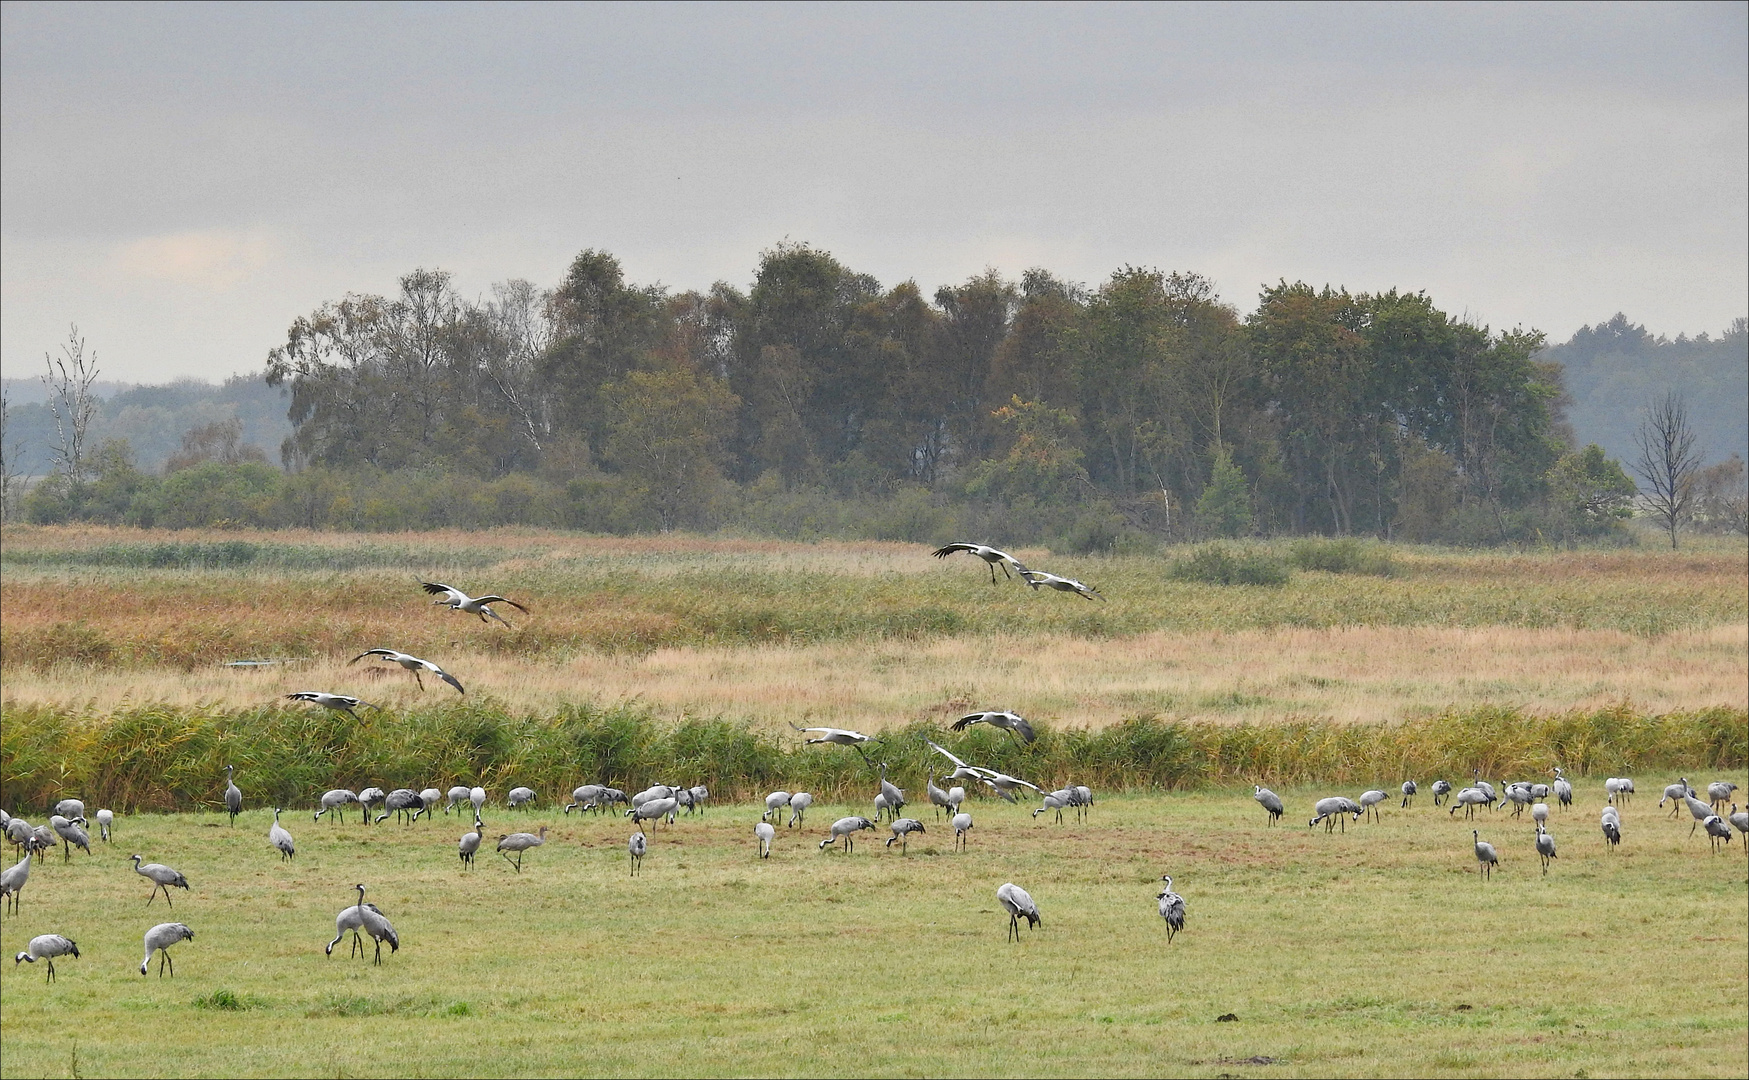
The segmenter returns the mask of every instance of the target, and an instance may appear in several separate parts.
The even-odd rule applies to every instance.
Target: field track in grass
[[[328,534],[143,533],[126,529],[7,529],[0,646],[9,702],[83,702],[98,710],[138,701],[246,707],[316,683],[407,708],[420,698],[406,678],[344,663],[362,649],[385,644],[430,657],[514,709],[549,709],[564,701],[637,699],[667,715],[723,715],[772,727],[807,719],[877,730],[993,703],[1066,724],[1098,726],[1143,713],[1240,722],[1309,715],[1361,721],[1393,720],[1456,707],[1503,705],[1547,712],[1627,701],[1651,711],[1749,705],[1749,571],[1741,544],[1714,540],[1694,551],[1479,553],[1396,547],[1394,577],[1300,573],[1283,589],[1182,584],[1165,577],[1171,556],[1076,560],[1028,550],[1024,557],[1098,582],[1113,599],[1106,605],[989,581],[976,559],[933,561],[923,545],[590,537],[524,532],[363,537]],[[509,632],[431,608],[412,581],[416,573],[525,598],[536,611]],[[264,656],[298,661],[286,669],[240,673],[219,663]]]
[[[268,812],[252,807],[232,829],[212,814],[123,816],[111,844],[63,864],[58,850],[32,871],[19,914],[0,925],[8,955],[37,933],[57,931],[79,940],[83,958],[62,960],[52,986],[40,965],[4,965],[3,1075],[735,1075],[1742,1076],[1749,961],[1743,849],[1734,842],[1722,856],[1658,808],[1650,782],[1624,811],[1626,842],[1610,855],[1595,825],[1601,796],[1584,785],[1577,808],[1552,820],[1561,853],[1548,877],[1539,873],[1529,820],[1483,811],[1476,827],[1501,850],[1502,868],[1483,882],[1470,852],[1470,824],[1428,800],[1331,835],[1304,827],[1316,790],[1287,791],[1288,820],[1270,829],[1247,789],[1100,799],[1086,824],[1031,818],[1025,808],[979,801],[968,853],[930,813],[906,856],[865,832],[852,855],[820,852],[815,844],[846,806],[816,805],[804,830],[781,830],[772,860],[754,858],[754,805],[722,806],[651,832],[651,851],[638,878],[629,876],[624,819],[488,809],[488,836],[547,823],[555,828],[517,874],[487,848],[471,873],[459,869],[454,818],[409,826],[311,823],[306,810],[281,816],[299,842],[296,861],[282,865],[267,843]],[[321,952],[356,880],[396,923],[403,947],[381,966]],[[188,922],[198,937],[176,947],[176,978],[140,977],[140,933],[169,918]],[[993,891],[1011,879],[1033,892],[1045,923],[1012,946]],[[126,860],[133,851],[184,870],[193,886],[167,913]],[[1188,927],[1170,946],[1153,900],[1162,872],[1189,901]]]

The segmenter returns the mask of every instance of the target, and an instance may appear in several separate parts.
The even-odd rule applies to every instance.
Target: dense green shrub
[[[1172,580],[1204,584],[1282,586],[1290,579],[1290,570],[1286,562],[1261,550],[1251,549],[1234,550],[1224,545],[1210,544],[1196,548],[1188,558],[1175,560],[1167,572]]]
[[[1294,542],[1290,549],[1289,562],[1298,570],[1345,574],[1362,574],[1386,577],[1392,576],[1396,569],[1394,560],[1389,550],[1376,543],[1364,543],[1352,538],[1338,539],[1307,539]]]

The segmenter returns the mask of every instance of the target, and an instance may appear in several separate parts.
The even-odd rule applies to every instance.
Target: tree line
[[[1571,436],[1560,365],[1542,358],[1542,333],[1493,330],[1448,316],[1423,293],[1362,293],[1281,281],[1244,317],[1201,276],[1125,266],[1091,289],[1035,268],[1013,281],[991,271],[927,295],[911,280],[888,288],[809,244],[785,243],[763,252],[751,287],[679,292],[627,281],[614,255],[586,249],[551,290],[514,280],[467,301],[442,270],[413,270],[392,296],[349,294],[297,319],[266,361],[266,383],[289,390],[292,431],[280,451],[285,470],[222,458],[223,438],[209,431],[184,448],[182,489],[122,511],[166,525],[208,516],[248,523],[377,529],[522,522],[614,531],[741,528],[791,535],[861,535],[930,540],[951,531],[1002,542],[1046,542],[1086,551],[1205,536],[1324,534],[1455,542],[1569,541],[1610,532],[1629,512],[1637,487],[1616,461]],[[53,517],[52,495],[71,497],[77,478],[46,487],[34,517]],[[125,471],[114,460],[91,485]]]

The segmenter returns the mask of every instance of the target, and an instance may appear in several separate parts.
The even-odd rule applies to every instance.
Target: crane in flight
[[[1014,575],[1009,570],[1010,565],[1024,582],[1029,570],[1010,554],[986,545],[966,543],[951,543],[931,552],[934,558],[943,559],[956,552],[966,552],[985,561],[989,566],[991,585],[997,584],[994,575],[997,566],[1001,566],[1006,578],[1012,580]]]
[[[1016,788],[1024,787],[1043,794],[1042,789],[1031,783],[997,771],[970,765],[932,741],[925,740],[928,746],[945,757],[955,765],[956,769],[947,779],[970,777],[976,779],[990,786],[1009,803],[1017,802]]]
[[[465,690],[457,679],[444,671],[436,664],[409,654],[386,648],[376,648],[364,652],[353,658],[348,664],[355,663],[367,656],[380,656],[414,674],[419,688],[423,690],[422,672],[431,673],[454,688],[460,693],[465,695]]]
[[[874,765],[861,748],[862,744],[876,741],[874,737],[853,730],[830,727],[800,727],[792,722],[790,726],[798,731],[806,733],[820,733],[820,737],[805,740],[805,745],[822,744],[848,745],[855,749],[872,770]]]
[[[354,710],[361,707],[375,710],[380,708],[353,696],[314,691],[302,691],[286,694],[287,699],[310,702],[332,710],[344,712],[351,716],[355,721],[359,719]]]
[[[963,716],[952,725],[950,730],[961,732],[974,725],[982,723],[1004,730],[1028,743],[1035,741],[1036,735],[1032,727],[1025,719],[1010,711],[984,711]]]
[[[513,607],[525,614],[530,613],[528,608],[506,597],[495,594],[476,597],[471,597],[459,590],[442,583],[427,582],[421,579],[420,584],[426,593],[438,597],[432,604],[449,607],[453,611],[478,615],[482,622],[497,621],[509,629],[513,629],[508,622],[490,608],[490,604],[501,603]]]
[[[1102,601],[1106,599],[1095,588],[1077,580],[1042,571],[1026,570],[1022,574],[1035,590],[1041,586],[1060,591],[1071,592],[1090,600],[1098,600]]]

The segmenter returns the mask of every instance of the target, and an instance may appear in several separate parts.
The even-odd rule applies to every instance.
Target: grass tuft
[[[1290,547],[1289,563],[1299,570],[1343,574],[1353,574],[1389,577],[1396,573],[1396,562],[1389,550],[1378,543],[1363,543],[1353,538],[1333,539],[1314,539],[1296,540]]]
[[[1196,548],[1188,558],[1174,561],[1168,571],[1168,578],[1182,582],[1221,585],[1249,585],[1279,587],[1288,584],[1291,574],[1287,562],[1263,551],[1247,549],[1236,551],[1224,545],[1210,544]]]

